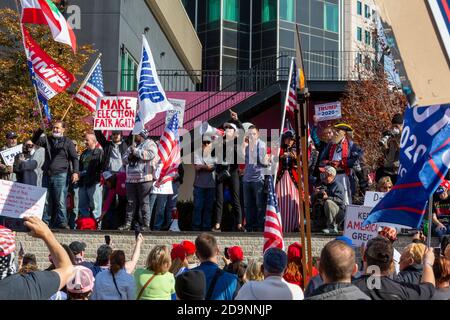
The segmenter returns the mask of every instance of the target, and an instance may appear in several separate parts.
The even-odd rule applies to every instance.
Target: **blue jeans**
[[[437,236],[438,236],[441,241],[442,239],[445,235],[446,235],[450,234],[450,227],[447,227],[446,230],[439,230],[439,231],[434,227],[433,226],[433,230],[436,235]]]
[[[79,210],[79,190],[78,183],[74,183],[76,184],[70,184],[68,193],[72,193],[73,197],[73,202],[74,206],[71,213],[69,215],[69,225],[71,229],[75,229],[75,223],[78,218]]]
[[[53,227],[58,227],[62,225],[67,225],[67,213],[66,204],[68,188],[67,179],[67,173],[61,173],[50,176],[44,174],[43,181],[43,187],[47,189],[47,193],[44,212],[43,217],[43,221],[49,225]],[[53,224],[52,222],[53,217]]]
[[[100,217],[102,210],[102,197],[103,193],[102,191],[103,187],[98,183],[92,186],[79,186],[79,211],[81,215],[85,217],[89,217],[92,212],[93,219],[96,219]]]
[[[193,192],[194,200],[194,209],[192,221],[192,231],[208,231],[212,228],[211,223],[215,198],[215,188],[206,188],[194,187],[194,194]]]
[[[153,230],[158,231],[162,229],[166,229],[170,227],[171,217],[171,213],[169,203],[169,201],[173,195],[171,194],[168,195],[164,194],[159,194],[157,195],[156,206],[156,213],[154,226]]]
[[[264,185],[264,181],[257,182],[243,182],[244,192],[244,205],[246,221],[246,226],[247,231],[263,231],[264,226],[265,212]]]

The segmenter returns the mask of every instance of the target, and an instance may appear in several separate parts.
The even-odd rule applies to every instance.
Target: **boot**
[[[131,222],[126,222],[126,223],[118,228],[118,230],[123,231],[130,231],[131,229]]]

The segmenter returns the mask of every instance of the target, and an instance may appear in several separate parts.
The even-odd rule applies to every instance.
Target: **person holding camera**
[[[217,179],[216,180],[216,196],[215,219],[215,225],[212,231],[216,232],[220,232],[221,228],[224,197],[224,186],[228,183],[232,197],[232,210],[234,218],[234,223],[236,227],[236,231],[244,231],[242,224],[242,211],[240,203],[240,191],[239,168],[238,161],[242,152],[241,148],[238,144],[238,129],[243,129],[241,122],[238,119],[237,113],[230,110],[232,120],[223,125],[224,130],[223,157],[216,166]],[[230,149],[232,149],[232,163],[227,163],[227,155]]]
[[[32,141],[28,138],[23,145],[23,153],[16,155],[14,163],[13,168],[14,173],[16,174],[17,182],[30,185],[37,186],[42,186],[42,166],[45,160],[45,149],[35,146]]]
[[[398,113],[393,116],[392,121],[392,127],[388,130],[383,133],[383,137],[380,141],[384,157],[384,162],[382,167],[377,170],[377,175],[376,180],[378,181],[381,177],[386,176],[390,176],[394,185],[395,185],[400,164],[399,160],[400,154],[400,141],[402,133],[403,127],[403,114]]]
[[[125,224],[118,229],[121,230],[130,230],[136,208],[138,208],[138,223],[144,225],[143,231],[150,231],[150,207],[149,203],[150,199],[149,195],[152,187],[154,169],[152,160],[156,157],[158,152],[156,144],[153,140],[148,139],[148,131],[144,129],[135,137],[135,144],[129,147],[124,156],[123,161],[126,166],[126,183],[127,203]]]
[[[450,234],[450,193],[449,189],[443,186],[439,186],[434,195],[433,208],[433,214],[432,219],[433,223],[433,227],[432,229],[435,235],[442,239],[446,235]]]
[[[316,218],[316,228],[322,227],[325,223],[326,228],[322,230],[323,233],[330,234],[338,234],[338,227],[343,221],[345,214],[346,205],[345,202],[345,191],[343,185],[336,180],[336,169],[330,165],[323,168],[320,168],[322,185],[317,187],[313,195],[313,214]]]

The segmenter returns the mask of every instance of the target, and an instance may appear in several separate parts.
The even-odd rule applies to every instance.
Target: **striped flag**
[[[269,176],[268,191],[268,197],[267,202],[265,222],[264,229],[264,241],[263,252],[270,248],[275,247],[279,248],[284,250],[284,244],[282,226],[281,216],[279,211],[277,197],[273,185],[272,176]]]
[[[5,227],[0,225],[0,257],[4,257],[14,252],[15,250],[15,234],[9,229]]]
[[[97,99],[104,96],[104,89],[102,71],[102,66],[99,57],[94,64],[84,82],[78,91],[74,98],[75,101],[81,104],[90,110],[88,111],[95,112],[96,109]]]
[[[22,23],[39,24],[48,25],[55,41],[66,44],[71,46],[73,51],[76,52],[76,38],[73,31],[62,14],[51,0],[21,0],[22,10]]]
[[[288,88],[288,97],[287,102],[285,107],[287,112],[293,117],[294,117],[294,112],[299,109],[297,98],[298,71],[296,65],[296,63],[293,59],[291,66],[291,78],[289,79]]]
[[[158,186],[163,184],[174,179],[178,173],[178,168],[181,159],[180,154],[180,145],[178,131],[179,122],[177,113],[175,113],[165,129],[163,134],[160,139],[158,146],[158,155],[162,163],[161,172],[158,179],[155,183],[157,187]]]

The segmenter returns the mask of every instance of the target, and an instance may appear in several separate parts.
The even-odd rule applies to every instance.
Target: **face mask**
[[[54,138],[59,138],[63,137],[63,134],[61,133],[57,133],[53,132],[52,134]]]
[[[34,149],[30,149],[29,152],[30,155],[33,156],[35,152],[35,149],[33,148]]]

